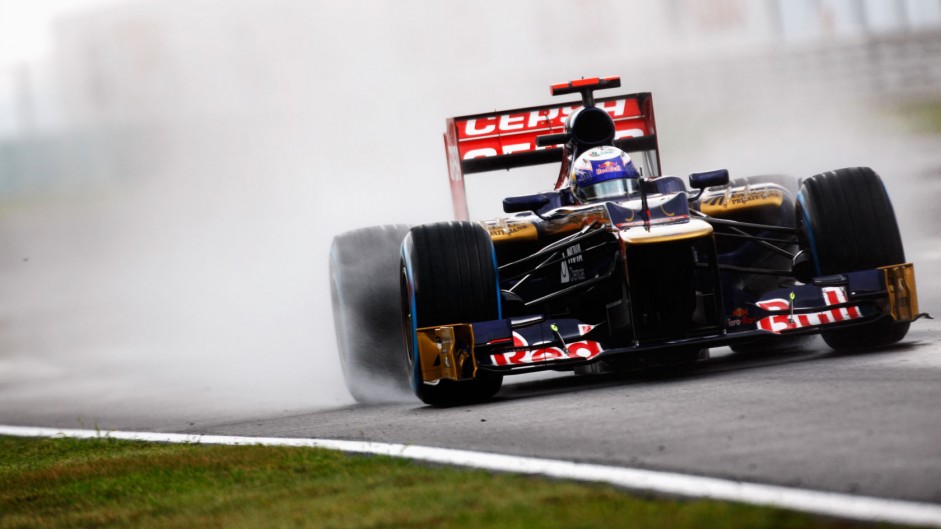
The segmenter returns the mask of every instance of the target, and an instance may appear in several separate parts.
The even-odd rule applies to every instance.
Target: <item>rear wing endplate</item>
[[[582,106],[581,101],[448,118],[444,139],[455,219],[467,221],[469,217],[464,180],[464,175],[503,169],[530,166],[562,161],[563,149],[561,145],[550,147],[536,147],[536,137],[564,132],[564,122],[571,113]],[[642,153],[646,176],[661,175],[659,153],[651,93],[645,92],[595,99],[595,106],[608,112],[615,124],[615,146],[629,153]]]

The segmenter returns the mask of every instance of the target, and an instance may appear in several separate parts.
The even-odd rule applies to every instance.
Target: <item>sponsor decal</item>
[[[609,160],[595,164],[594,171],[596,175],[598,175],[615,172],[623,172],[623,165],[618,161]]]
[[[766,189],[748,190],[741,190],[730,193],[722,193],[704,198],[701,205],[702,212],[708,214],[714,214],[729,210],[766,205],[779,206],[783,203],[784,192],[780,189],[772,188],[764,188]]]
[[[479,143],[487,146],[473,149],[463,146],[459,151],[463,153],[462,160],[510,154],[521,152],[540,151],[549,148],[562,148],[561,144],[553,146],[547,147],[536,146],[535,141],[520,143],[504,144],[499,137],[478,142]],[[643,128],[632,128],[625,130],[616,130],[615,140],[626,137],[641,137],[646,135]]]
[[[567,117],[582,106],[565,106],[555,108],[541,109],[520,113],[509,113],[470,119],[464,122],[461,138],[470,138],[501,133],[506,133],[543,128],[562,128]],[[629,114],[636,115],[640,114],[636,101],[623,99],[613,101],[603,102],[596,105],[607,112],[614,118],[622,118]]]
[[[459,159],[464,160],[538,150],[553,147],[537,147],[534,140],[537,136],[562,131],[566,119],[581,106],[564,106],[562,107],[536,109],[526,112],[513,112],[481,116],[464,120],[456,120],[459,150]],[[597,106],[607,112],[615,120],[615,138],[640,137],[647,135],[647,125],[644,117],[640,111],[637,100],[632,98],[625,98],[601,102]]]
[[[500,241],[508,239],[517,239],[534,240],[538,238],[538,232],[536,228],[532,223],[524,222],[507,222],[503,219],[494,223],[484,225],[494,241]]]
[[[862,314],[857,306],[841,307],[815,313],[801,314],[784,314],[767,317],[758,321],[756,328],[777,333],[794,329],[828,324],[848,320],[862,318]],[[843,287],[823,287],[822,291],[826,305],[834,305],[847,303],[846,293]],[[756,303],[760,308],[770,311],[791,311],[791,301],[779,298]]]
[[[569,256],[561,262],[561,283],[563,284],[575,281],[581,281],[585,280],[585,272],[582,266],[576,266],[584,261],[581,252],[580,244],[576,244],[565,249],[565,255]]]
[[[588,156],[592,158],[600,158],[609,155],[613,154],[617,152],[613,147],[607,146],[602,146],[591,149],[588,153]]]
[[[603,351],[601,345],[597,342],[587,340],[565,343],[566,348],[554,347],[527,349],[493,355],[491,357],[493,364],[498,366],[523,365],[555,361],[592,359]],[[513,331],[513,345],[520,349],[529,345],[519,333]],[[591,325],[579,324],[579,333],[584,336],[595,327]]]
[[[728,328],[737,327],[741,325],[752,325],[757,319],[753,317],[750,317],[748,311],[744,308],[737,308],[732,311],[731,316],[728,320]]]

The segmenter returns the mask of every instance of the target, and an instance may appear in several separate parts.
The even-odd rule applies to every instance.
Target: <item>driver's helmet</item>
[[[639,174],[627,153],[615,147],[609,146],[602,146],[593,148],[581,154],[573,164],[570,177],[570,187],[577,199],[584,202],[616,197],[624,197],[639,192]]]

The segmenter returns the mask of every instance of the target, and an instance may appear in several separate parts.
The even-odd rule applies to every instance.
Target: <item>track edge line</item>
[[[735,502],[779,508],[869,522],[886,522],[920,526],[941,527],[941,505],[928,503],[835,493],[667,472],[564,461],[422,446],[377,442],[304,438],[256,437],[171,433],[113,431],[0,425],[0,435],[20,437],[112,438],[121,440],[184,444],[284,446],[322,448],[352,453],[382,455],[435,463],[522,474],[536,474],[554,478],[588,482],[605,483],[630,490]]]

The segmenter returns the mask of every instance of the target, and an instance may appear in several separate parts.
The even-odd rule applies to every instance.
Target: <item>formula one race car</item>
[[[348,388],[358,401],[380,400],[389,388],[409,382],[412,390],[425,404],[442,405],[487,400],[498,391],[505,375],[552,369],[590,373],[695,362],[716,346],[755,351],[773,349],[807,334],[820,334],[833,349],[844,350],[884,346],[900,341],[919,315],[913,265],[906,262],[894,211],[880,177],[868,167],[838,169],[800,181],[781,176],[730,179],[726,169],[688,175],[691,192],[679,177],[662,175],[651,94],[641,93],[595,99],[594,90],[620,87],[619,77],[578,80],[551,86],[552,95],[581,94],[581,101],[447,119],[445,142],[456,221],[410,227],[394,225],[356,230],[336,237],[331,250],[331,278],[338,346]],[[463,176],[473,173],[555,162],[561,164],[554,190],[504,199],[504,218],[480,222],[469,222]]]

